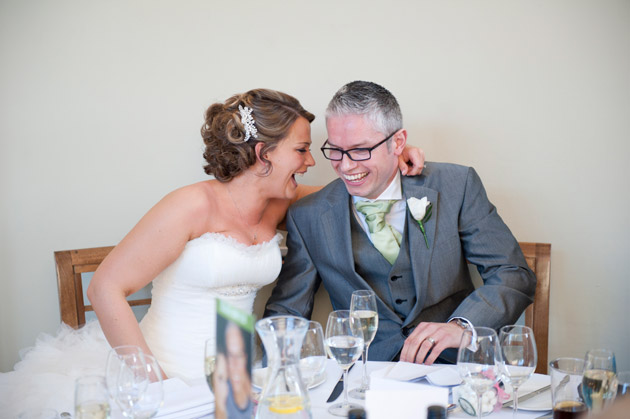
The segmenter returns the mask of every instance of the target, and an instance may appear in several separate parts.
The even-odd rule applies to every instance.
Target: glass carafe
[[[255,326],[264,346],[267,355],[268,367],[268,372],[256,413],[256,418],[262,419],[271,418],[304,419],[311,418],[310,401],[305,384],[302,379],[299,367],[300,351],[308,326],[308,321],[302,318],[291,316],[274,316],[259,320]]]

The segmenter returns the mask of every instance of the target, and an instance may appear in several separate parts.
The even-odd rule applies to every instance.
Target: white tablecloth
[[[338,417],[329,414],[327,410],[330,404],[325,402],[342,374],[341,369],[334,360],[327,360],[327,378],[325,382],[317,387],[310,390],[309,393],[311,403],[312,417],[315,419],[325,418],[326,419],[333,418],[338,419]],[[348,388],[351,389],[360,386],[362,370],[362,365],[360,360],[349,373]],[[192,397],[202,398],[211,396],[210,391],[205,391],[207,388],[205,381],[199,381],[191,386],[190,393]],[[485,416],[492,419],[512,419],[512,412],[511,408],[504,408],[497,412],[493,412],[490,416]],[[518,416],[519,419],[537,418],[545,413],[545,411],[527,411],[519,409]],[[200,415],[200,412],[191,411],[185,415],[174,415],[170,417],[180,417],[181,419],[192,418],[213,418],[213,414],[204,413]],[[393,364],[388,362],[381,362],[369,361],[367,367],[369,373],[382,369]],[[532,379],[532,386],[542,386],[547,376],[539,376],[535,375]],[[449,418],[472,418],[460,410],[461,411],[449,414]],[[524,395],[535,388],[529,389],[526,382],[519,393]],[[350,398],[351,401],[364,406],[364,401]],[[343,400],[343,393],[336,402]],[[424,384],[428,384],[426,381],[420,380]],[[165,408],[170,407],[165,404]],[[193,405],[201,403],[192,403]]]

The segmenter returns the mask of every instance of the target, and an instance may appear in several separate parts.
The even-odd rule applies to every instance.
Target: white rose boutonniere
[[[412,197],[407,200],[407,204],[411,213],[414,218],[418,223],[423,235],[427,249],[429,246],[424,224],[430,219],[432,211],[432,203],[425,197],[419,199]]]

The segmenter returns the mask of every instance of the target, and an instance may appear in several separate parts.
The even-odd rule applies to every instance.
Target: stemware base
[[[363,409],[363,406],[355,403],[347,403],[349,404],[341,403],[333,405],[328,408],[328,412],[333,415],[343,417],[347,417],[350,410],[355,409]]]
[[[351,397],[358,399],[364,400],[366,396],[366,392],[369,388],[359,387],[349,391],[348,395]]]

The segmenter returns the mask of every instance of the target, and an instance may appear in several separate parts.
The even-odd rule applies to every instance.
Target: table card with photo
[[[252,382],[253,339],[255,316],[242,311],[222,300],[218,299],[217,304],[215,373],[213,379],[213,387],[215,398],[215,415],[216,419],[223,418],[236,419],[245,418],[249,419],[253,417],[254,405],[251,392]]]

